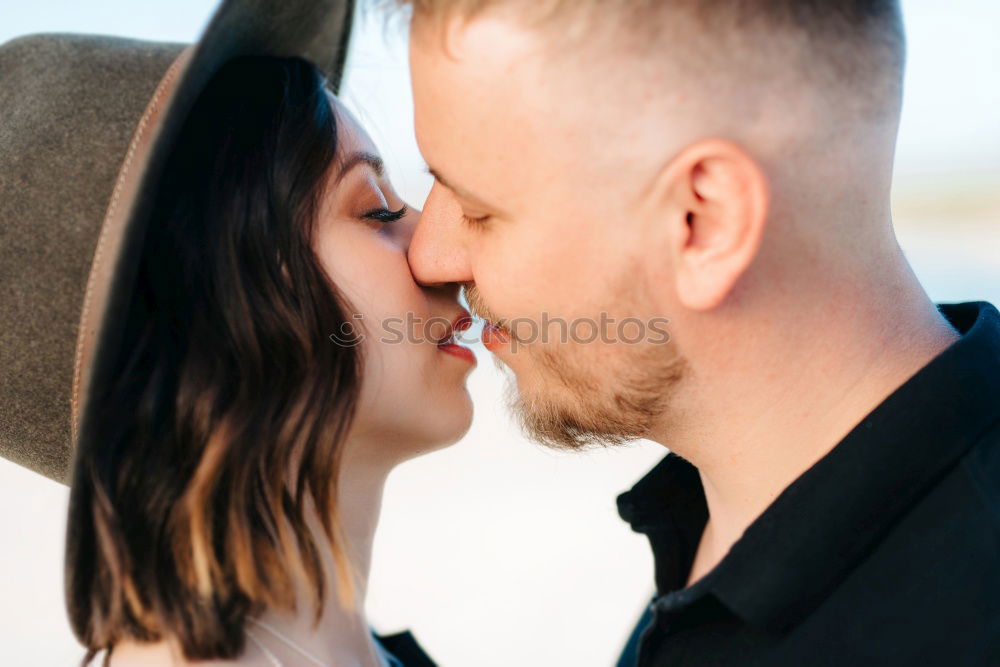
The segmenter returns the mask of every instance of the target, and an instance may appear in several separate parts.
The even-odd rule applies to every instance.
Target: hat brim
[[[239,56],[266,55],[282,57],[300,56],[316,64],[326,75],[329,87],[336,92],[341,82],[349,42],[355,2],[351,0],[225,0],[217,10],[197,43],[180,58],[168,76],[173,76],[168,92],[149,106],[156,107],[156,122],[146,129],[141,150],[134,150],[147,119],[144,115],[123,169],[104,225],[119,227],[104,235],[109,239],[104,248],[104,269],[93,265],[87,293],[96,292],[95,305],[89,314],[86,303],[81,317],[73,400],[73,452],[77,452],[97,435],[98,406],[95,400],[114,380],[114,370],[123,341],[127,307],[132,297],[145,235],[152,214],[158,186],[168,157],[194,103],[215,73],[227,62]],[[121,180],[128,174],[130,185],[121,189]]]

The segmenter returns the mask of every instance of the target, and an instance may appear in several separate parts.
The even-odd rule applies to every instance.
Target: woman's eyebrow
[[[371,167],[377,177],[382,178],[385,174],[385,167],[384,162],[381,157],[371,153],[361,152],[357,152],[349,155],[342,163],[336,177],[335,182],[341,181],[351,169],[361,164],[366,164]]]

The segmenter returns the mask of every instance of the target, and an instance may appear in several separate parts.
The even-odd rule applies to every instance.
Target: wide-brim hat
[[[92,35],[50,34],[21,37],[0,45],[0,314],[0,455],[57,481],[69,483],[73,451],[95,433],[94,406],[88,400],[111,382],[111,369],[123,345],[124,311],[131,297],[142,245],[165,162],[192,106],[213,75],[230,59],[250,55],[297,56],[310,60],[326,74],[329,86],[336,92],[342,77],[354,8],[354,0],[224,0],[195,45],[158,43]]]

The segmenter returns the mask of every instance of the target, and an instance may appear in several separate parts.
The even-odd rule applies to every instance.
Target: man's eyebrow
[[[439,183],[459,197],[468,201],[479,204],[487,208],[495,208],[479,197],[461,188],[455,186],[445,179],[441,173],[432,167],[428,166],[427,170],[435,179]]]
[[[378,156],[371,153],[361,152],[357,152],[348,156],[341,164],[335,180],[338,182],[342,180],[351,169],[361,164],[366,164],[371,167],[377,177],[382,178],[385,174],[385,168],[384,161]]]

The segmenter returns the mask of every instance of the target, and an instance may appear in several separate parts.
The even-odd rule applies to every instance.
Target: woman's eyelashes
[[[384,207],[373,209],[361,215],[363,218],[381,223],[392,223],[397,221],[404,217],[408,210],[408,206],[404,205],[399,209],[394,211]]]

